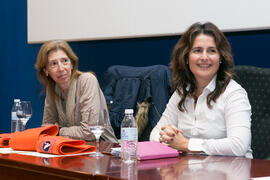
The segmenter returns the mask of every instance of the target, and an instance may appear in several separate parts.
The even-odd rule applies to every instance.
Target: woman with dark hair
[[[60,40],[46,41],[41,47],[37,59],[36,67],[39,80],[46,86],[46,95],[42,125],[48,125],[57,124],[59,127],[59,135],[75,139],[81,139],[90,141],[95,139],[94,134],[89,130],[88,121],[95,121],[101,111],[109,117],[108,114],[105,98],[100,88],[97,80],[93,73],[83,73],[78,70],[78,58],[66,41]],[[104,129],[104,132],[100,138],[106,141],[117,142],[116,138],[108,118],[105,118],[109,127]]]
[[[150,140],[158,141],[169,144],[169,146],[182,151],[205,153],[209,155],[217,155],[240,156],[252,157],[252,152],[250,148],[251,142],[251,133],[250,129],[251,123],[251,108],[246,91],[236,82],[232,79],[233,75],[232,69],[234,65],[231,47],[228,41],[224,35],[214,24],[208,22],[206,23],[195,23],[184,33],[176,45],[173,51],[170,66],[172,70],[172,81],[175,91],[170,99],[164,112],[160,120],[151,133]]]

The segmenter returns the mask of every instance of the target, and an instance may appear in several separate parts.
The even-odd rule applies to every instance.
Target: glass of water
[[[30,101],[21,101],[21,108],[17,110],[16,114],[19,119],[20,119],[22,123],[22,127],[21,130],[25,130],[25,128],[26,124],[31,117],[32,115],[32,106]]]
[[[107,121],[108,123],[107,117],[108,119],[108,114],[106,110],[104,110],[100,109],[98,113],[95,113],[91,114],[91,111],[89,112],[88,125],[90,129],[90,131],[94,134],[96,141],[96,151],[93,155],[92,153],[91,156],[98,157],[104,156],[103,155],[99,149],[99,143],[100,137],[104,131],[104,130],[107,126]]]

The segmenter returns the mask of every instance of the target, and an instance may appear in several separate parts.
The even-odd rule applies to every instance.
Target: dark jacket
[[[155,65],[147,67],[133,67],[116,65],[110,67],[104,74],[102,84],[102,88],[106,101],[109,106],[109,109],[111,124],[115,132],[116,137],[120,139],[120,130],[121,124],[124,114],[124,109],[134,109],[135,115],[137,111],[137,103],[141,103],[141,102],[146,100],[150,102],[149,112],[148,114],[149,122],[140,139],[138,140],[149,140],[149,136],[152,129],[156,125],[159,120],[161,115],[165,109],[168,101],[171,95],[171,73],[167,66],[161,65]],[[113,101],[112,105],[109,101]]]

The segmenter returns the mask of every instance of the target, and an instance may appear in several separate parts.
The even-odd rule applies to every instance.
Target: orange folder
[[[41,137],[36,144],[36,151],[39,152],[44,153],[62,155],[73,154],[82,153],[93,152],[96,150],[96,146],[86,145],[84,140],[75,140],[61,136],[47,136],[45,135]]]
[[[40,137],[46,135],[56,136],[58,133],[58,126],[54,125],[50,126],[45,126],[37,128],[28,129],[23,131],[19,131],[11,134],[11,137],[9,141],[9,145],[12,149],[17,150],[22,150],[35,151],[36,144]]]
[[[11,137],[11,134],[6,133],[4,134],[0,134],[0,148],[5,148],[9,147],[9,141]]]

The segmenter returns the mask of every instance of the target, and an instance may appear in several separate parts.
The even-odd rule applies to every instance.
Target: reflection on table
[[[270,161],[255,159],[250,159],[239,157],[206,156],[188,155],[177,158],[157,159],[153,160],[137,161],[137,163],[130,165],[124,164],[119,157],[115,157],[107,155],[100,158],[96,158],[86,155],[46,158],[22,155],[18,154],[0,154],[0,178],[17,179],[63,179],[67,178],[86,179],[119,179],[123,178],[136,180],[145,179],[155,180],[161,179],[165,180],[186,179],[198,179],[202,180],[221,179],[234,179],[241,180],[248,179],[255,177],[270,176]],[[116,146],[113,144],[102,142],[101,145],[101,151],[109,151],[111,147]]]
[[[233,179],[241,180],[245,180],[250,179],[250,174],[251,160],[246,158],[238,157],[229,157],[223,158],[225,157],[211,156],[195,156],[191,157],[187,156],[186,157],[182,157],[180,161],[173,165],[168,167],[164,167],[160,169],[160,175],[163,180],[186,179],[192,179],[196,180],[197,179],[220,180],[224,179],[229,180],[235,180]]]

